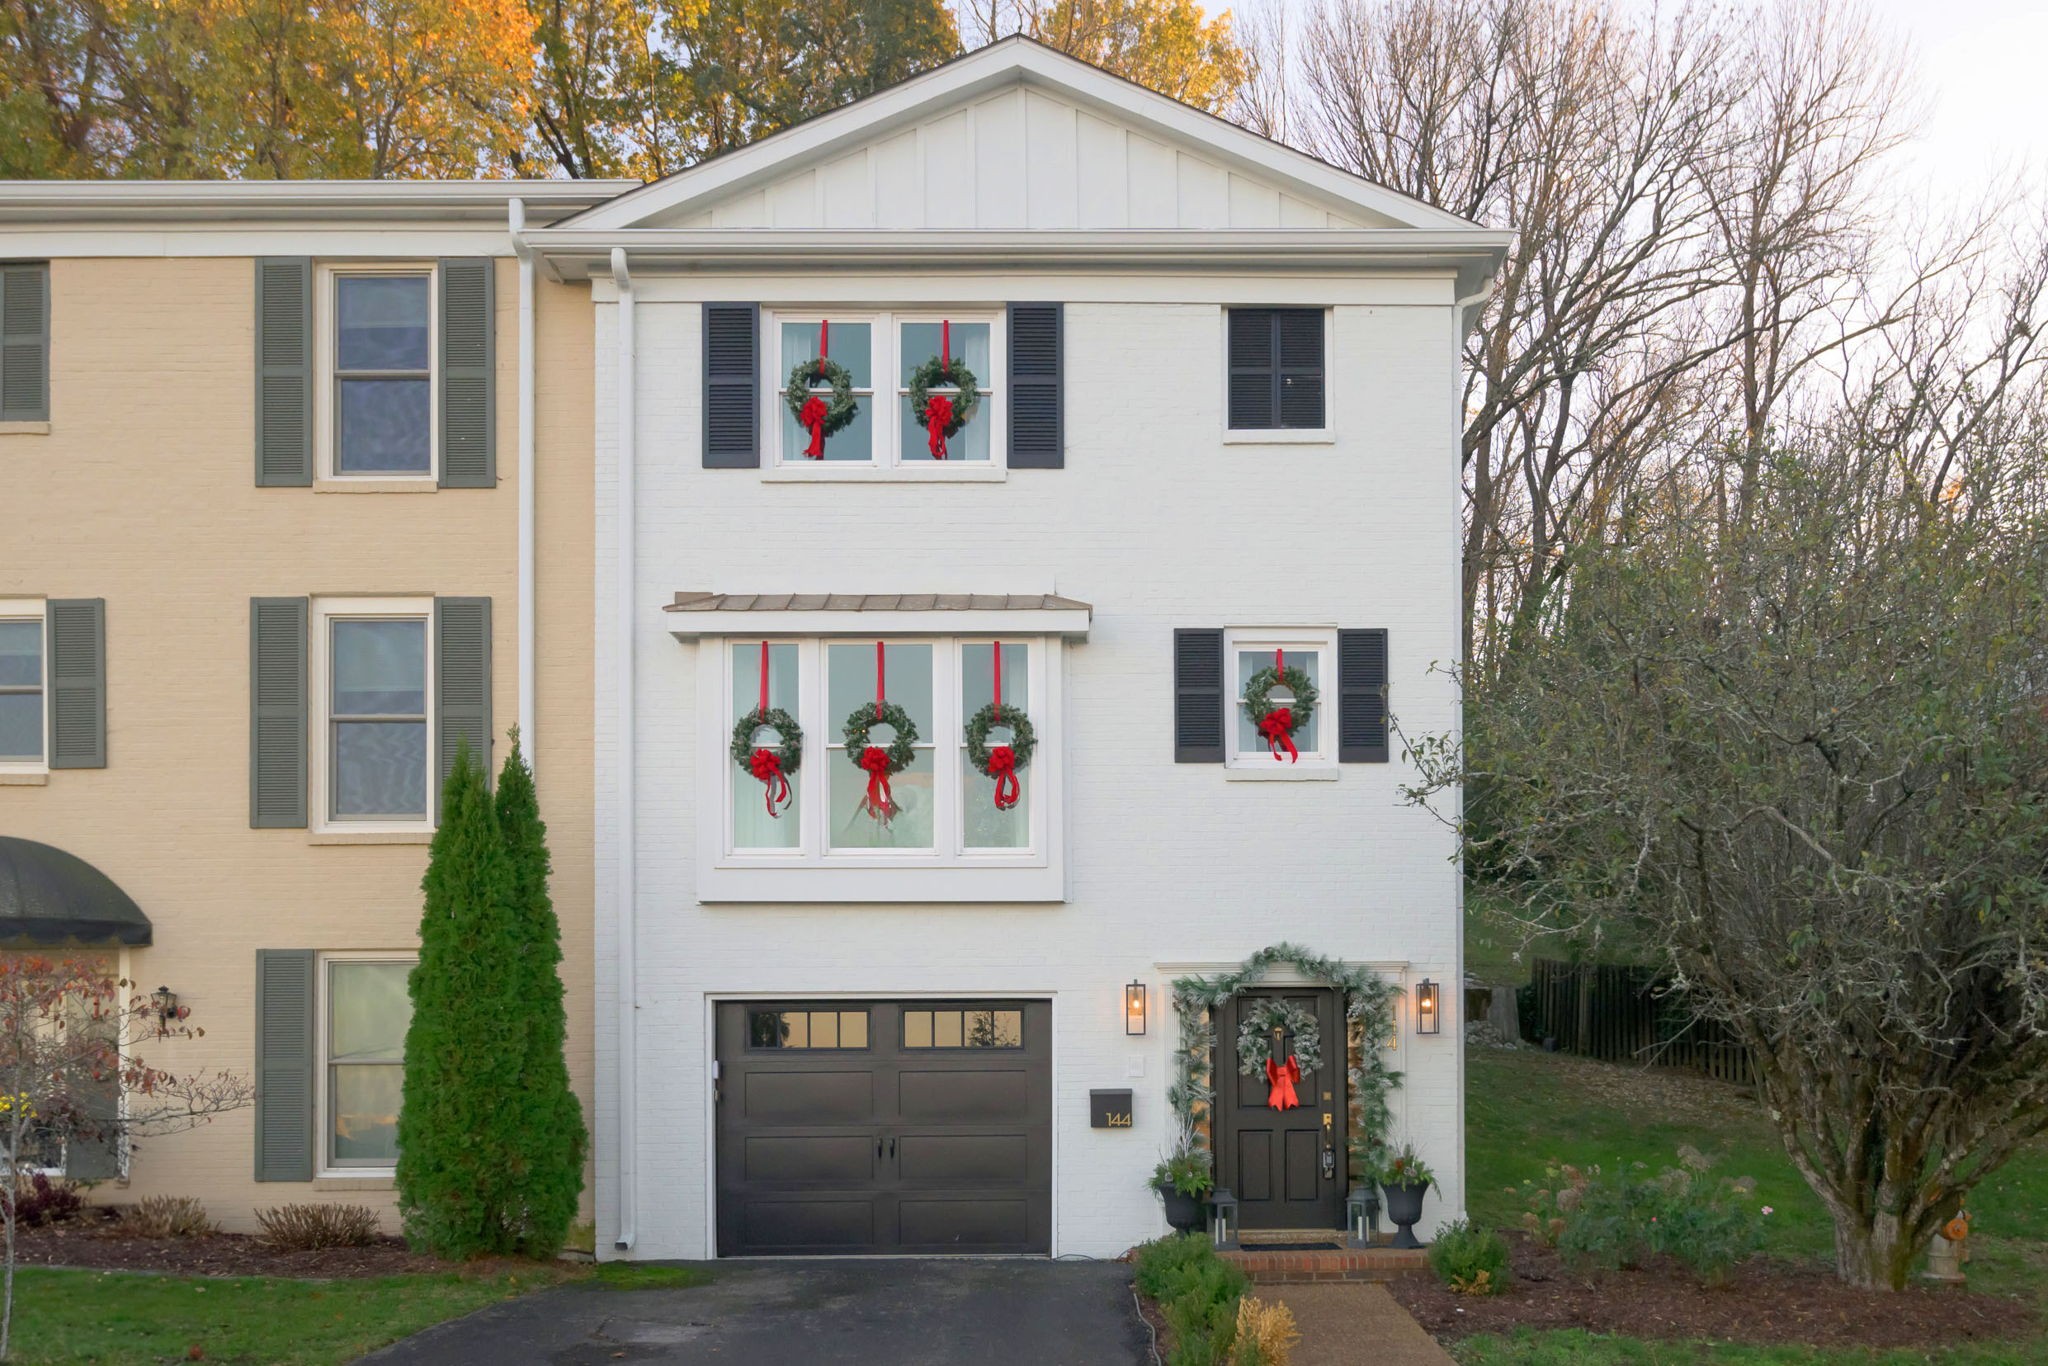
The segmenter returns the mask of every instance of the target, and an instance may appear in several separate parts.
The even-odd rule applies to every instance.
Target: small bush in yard
[[[1169,1236],[1143,1245],[1137,1250],[1135,1279],[1138,1290],[1157,1303],[1175,1338],[1168,1366],[1217,1366],[1231,1360],[1230,1352],[1236,1329],[1238,1305],[1250,1286],[1244,1272],[1217,1257],[1205,1236],[1192,1234]]]
[[[217,1227],[206,1213],[201,1202],[191,1197],[173,1196],[150,1196],[123,1210],[120,1221],[121,1232],[134,1237],[163,1239],[198,1236],[218,1232]]]
[[[1233,1343],[1229,1360],[1230,1366],[1288,1366],[1293,1348],[1301,1340],[1292,1311],[1282,1303],[1269,1303],[1248,1295],[1238,1301]]]
[[[1431,1267],[1447,1287],[1460,1294],[1485,1295],[1499,1293],[1510,1282],[1510,1249],[1505,1239],[1495,1231],[1474,1227],[1468,1220],[1458,1220],[1444,1227],[1431,1245],[1428,1254]]]
[[[256,1218],[262,1230],[261,1240],[268,1246],[281,1251],[297,1251],[366,1246],[376,1243],[379,1234],[377,1213],[368,1207],[358,1204],[329,1204],[297,1203],[257,1211]]]
[[[1679,1150],[1680,1165],[1650,1177],[1641,1162],[1608,1174],[1593,1166],[1578,1174],[1582,1180],[1560,1192],[1557,1203],[1566,1223],[1556,1244],[1569,1260],[1610,1269],[1636,1266],[1650,1254],[1667,1254],[1684,1263],[1710,1285],[1721,1285],[1734,1265],[1760,1249],[1762,1238],[1761,1212],[1754,1205],[1755,1183],[1749,1178],[1708,1180],[1711,1160],[1688,1145]]]
[[[61,1178],[52,1180],[45,1172],[22,1172],[19,1176],[16,1213],[18,1223],[24,1227],[33,1228],[66,1220],[74,1216],[85,1204],[77,1184]],[[0,1201],[5,1199],[4,1190],[0,1190]]]

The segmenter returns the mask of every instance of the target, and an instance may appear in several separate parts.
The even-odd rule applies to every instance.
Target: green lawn
[[[707,1274],[694,1268],[606,1265],[591,1271],[549,1266],[493,1275],[449,1274],[321,1281],[244,1278],[173,1277],[130,1273],[27,1268],[18,1271],[14,1359],[27,1363],[147,1363],[195,1360],[268,1366],[323,1366],[344,1363],[423,1328],[541,1287],[585,1277],[623,1290],[698,1284]]]
[[[1737,1090],[1712,1083],[1537,1052],[1473,1049],[1468,1055],[1467,1120],[1468,1203],[1475,1221],[1513,1225],[1526,1206],[1506,1189],[1528,1179],[1542,1182],[1551,1159],[1604,1166],[1641,1160],[1654,1170],[1675,1163],[1678,1145],[1688,1143],[1715,1157],[1719,1174],[1755,1177],[1759,1201],[1775,1210],[1767,1223],[1769,1253],[1792,1257],[1826,1257],[1831,1247],[1829,1226],[1819,1202],[1796,1174],[1764,1115]],[[2048,1360],[2048,1338],[2004,1347],[1881,1354],[1674,1344],[1555,1332],[1507,1338],[1473,1338],[1453,1349],[1461,1362],[1482,1366],[1618,1366],[1622,1363],[1712,1363],[1716,1366],[1834,1366],[1935,1362],[1942,1366],[2011,1366]],[[2037,1149],[2011,1164],[1973,1197],[1972,1284],[1982,1289],[2032,1295],[2048,1312],[2048,1150]]]

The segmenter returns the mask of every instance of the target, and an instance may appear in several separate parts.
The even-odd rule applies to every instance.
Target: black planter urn
[[[1182,1194],[1170,1185],[1156,1187],[1161,1196],[1167,1221],[1174,1230],[1183,1233],[1194,1231],[1203,1226],[1202,1204],[1198,1197]]]
[[[1413,1227],[1421,1218],[1424,1197],[1429,1187],[1424,1184],[1383,1185],[1386,1201],[1386,1212],[1390,1221],[1398,1227],[1391,1243],[1392,1247],[1400,1249],[1416,1249],[1425,1246],[1414,1236]]]

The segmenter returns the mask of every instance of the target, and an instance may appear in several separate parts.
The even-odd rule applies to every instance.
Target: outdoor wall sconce
[[[1134,980],[1124,988],[1124,1010],[1127,1036],[1142,1036],[1146,1034],[1147,1020],[1147,988],[1142,982]]]
[[[1426,977],[1416,987],[1416,1028],[1419,1035],[1434,1035],[1440,1032],[1440,1019],[1438,985]]]
[[[183,1017],[178,1002],[178,996],[166,986],[160,986],[151,996],[152,1007],[157,1023],[158,1036],[166,1034],[171,1023]]]

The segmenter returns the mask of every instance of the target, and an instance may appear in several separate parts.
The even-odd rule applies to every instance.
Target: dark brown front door
[[[1218,1182],[1238,1197],[1241,1226],[1247,1229],[1342,1228],[1347,1108],[1344,1086],[1345,1024],[1333,989],[1279,988],[1243,992],[1217,1012],[1216,1082],[1218,1142]],[[1314,1074],[1305,1071],[1296,1089],[1300,1107],[1277,1111],[1269,1105],[1269,1083],[1262,1069],[1254,1075],[1241,1075],[1237,1047],[1239,1006],[1247,999],[1284,997],[1314,1014],[1319,1026],[1322,1060]],[[1278,1055],[1284,1058],[1294,1041],[1285,1038]]]
[[[717,1182],[719,1255],[1050,1252],[1050,1003],[1043,1001],[762,1002],[717,1006]]]

